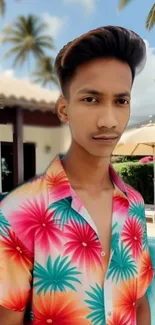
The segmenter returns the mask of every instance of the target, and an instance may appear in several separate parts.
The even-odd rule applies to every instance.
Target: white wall
[[[70,135],[69,127],[68,126],[64,126],[55,128],[49,127],[50,128],[24,126],[23,130],[23,134],[24,142],[31,142],[36,144],[36,174],[39,174],[45,171],[48,166],[53,158],[59,153],[63,153],[66,152],[70,145],[71,138]],[[4,141],[11,142],[13,141],[12,130],[12,126],[10,125],[0,125],[0,142]],[[46,152],[46,148],[47,146],[51,148],[50,152]]]

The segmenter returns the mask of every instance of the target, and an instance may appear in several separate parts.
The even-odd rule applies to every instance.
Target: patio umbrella
[[[150,123],[144,126],[129,133],[129,135],[125,136],[123,140],[120,140],[113,153],[115,155],[128,155],[145,156],[143,155],[153,156],[154,174],[154,180],[153,178],[154,184],[154,205],[155,203],[155,123],[150,122]]]

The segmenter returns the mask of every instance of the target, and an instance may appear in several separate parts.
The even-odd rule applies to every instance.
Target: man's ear
[[[62,123],[67,123],[68,121],[67,106],[67,101],[63,95],[61,95],[58,99],[56,104],[56,108],[57,114],[59,118]]]

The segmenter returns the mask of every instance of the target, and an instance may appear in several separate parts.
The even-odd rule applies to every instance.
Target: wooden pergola
[[[29,88],[32,87],[32,94],[28,96],[25,95],[25,88],[21,89],[18,97],[17,94],[18,90],[16,90],[16,94],[12,94],[12,89],[9,94],[6,88],[6,92],[3,86],[2,92],[0,91],[0,124],[12,124],[13,128],[13,165],[14,185],[15,187],[24,181],[24,164],[23,159],[24,155],[23,148],[23,126],[32,126],[53,127],[57,127],[61,124],[55,112],[56,93],[53,101],[52,92],[32,84],[27,81]],[[37,90],[42,92],[42,98],[44,99],[37,98],[36,93],[33,97],[33,88],[38,89]],[[24,87],[21,79],[19,86]],[[49,95],[48,98],[46,101],[46,95]],[[23,91],[23,96],[20,95]]]

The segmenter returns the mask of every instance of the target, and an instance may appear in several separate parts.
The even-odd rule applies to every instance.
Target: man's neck
[[[92,190],[95,186],[96,191],[100,191],[104,189],[108,189],[112,187],[112,183],[110,178],[109,169],[110,158],[102,158],[96,157],[92,155],[87,152],[77,144],[72,144],[68,152],[64,157],[62,161],[64,168],[72,186],[76,188],[88,190],[88,189]]]

